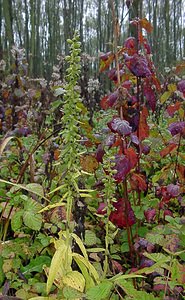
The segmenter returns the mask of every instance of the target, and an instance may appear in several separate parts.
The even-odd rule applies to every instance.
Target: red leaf
[[[173,143],[171,144],[170,144],[162,150],[160,152],[161,157],[164,157],[170,153],[177,148],[177,145]]]
[[[115,260],[111,260],[112,266],[113,271],[117,273],[123,273],[123,268],[121,264]]]
[[[130,202],[125,203],[127,202],[122,198],[118,199],[118,201],[113,203],[113,205],[116,209],[115,211],[111,212],[110,217],[110,221],[114,224],[119,228],[123,228],[129,226],[133,226],[131,225],[135,224],[135,216],[132,208]]]
[[[131,187],[133,190],[140,191],[146,191],[148,186],[146,182],[146,179],[144,175],[143,174],[139,174],[133,173],[130,180]]]
[[[110,213],[110,221],[119,228],[123,228],[129,226],[133,226],[131,225],[135,224],[135,216],[129,200],[126,205],[125,199],[121,198],[116,202],[113,202],[113,207],[116,209]],[[106,205],[105,203],[100,203],[98,208],[97,211],[98,214],[102,215],[106,214],[107,210]]]
[[[125,63],[127,67],[134,75],[138,77],[142,77],[144,78],[148,77],[152,75],[151,71],[150,71],[147,59],[143,56],[136,54],[132,55],[134,56],[129,56],[126,54],[124,54],[125,62]]]
[[[101,144],[99,144],[97,148],[95,156],[97,161],[101,163],[103,163],[103,157],[105,153],[105,152]]]
[[[184,182],[185,182],[185,166],[181,165],[178,165],[177,168],[177,172],[180,179]]]
[[[134,168],[136,165],[138,161],[138,157],[134,149],[132,148],[126,148],[124,152],[127,158],[129,159],[131,168]]]
[[[97,210],[97,214],[104,215],[105,215],[107,211],[107,207],[106,203],[102,202],[99,204],[99,206]]]
[[[139,135],[138,137],[140,141],[141,141],[148,137],[149,135],[149,127],[147,123],[148,111],[146,107],[143,107],[143,109],[140,114],[139,127]]]
[[[139,21],[140,26],[145,29],[148,33],[151,33],[153,31],[153,27],[149,21],[145,18],[141,19]]]
[[[124,43],[124,47],[126,51],[129,55],[134,55],[132,54],[136,53],[137,49],[136,51],[137,47],[137,42],[135,38],[134,37],[130,37],[126,39]]]
[[[112,52],[107,52],[109,53],[102,54],[100,57],[100,72],[102,72],[108,68],[109,68],[109,67],[113,61],[115,56],[114,55]]]
[[[125,150],[125,155],[117,155],[115,162],[115,168],[117,171],[117,172],[114,177],[115,179],[118,183],[123,181],[128,174],[136,165],[138,161],[138,157],[133,148],[129,148]]]
[[[156,106],[156,97],[155,93],[151,87],[149,86],[145,86],[144,91],[144,95],[146,98],[150,107],[154,113]]]
[[[118,156],[116,157],[115,164],[115,170],[117,170],[117,172],[114,176],[115,180],[119,183],[123,181],[128,173],[129,173],[132,168],[131,165],[130,161],[126,156],[122,155]]]
[[[176,113],[175,112],[179,110],[181,106],[181,102],[177,101],[176,103],[171,105],[167,107],[167,111],[170,117],[174,117],[172,116]]]
[[[108,95],[104,96],[101,100],[100,104],[103,109],[105,110],[116,105],[119,94],[117,90],[116,91]]]
[[[157,209],[153,208],[154,209],[150,208],[145,211],[144,212],[145,217],[147,222],[150,223],[154,221],[156,216],[156,210]]]

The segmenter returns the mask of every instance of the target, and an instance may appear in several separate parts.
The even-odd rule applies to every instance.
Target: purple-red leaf
[[[127,202],[127,205],[123,198],[121,198],[117,200],[119,201],[113,203],[113,208],[114,206],[115,210],[111,212],[110,217],[110,221],[119,228],[123,228],[129,226],[133,226],[131,225],[135,224],[135,216],[132,208],[130,202]],[[100,203],[98,208],[97,211],[98,214],[102,215],[106,214],[107,210],[107,208],[106,203]]]
[[[177,85],[177,89],[185,95],[185,80],[181,80]]]
[[[144,96],[146,97],[146,101],[147,100],[149,105],[153,112],[155,111],[156,105],[156,97],[155,93],[150,86],[146,86],[144,89]]]
[[[136,45],[137,43],[135,37],[130,37],[126,39],[124,43],[124,47],[128,49],[136,49]]]
[[[131,169],[133,169],[136,165],[138,161],[138,159],[137,155],[134,150],[135,149],[129,148],[125,150],[125,154],[127,155],[117,155],[115,161],[115,168],[117,171],[117,172],[114,177],[115,179],[118,183],[123,181],[128,173],[129,173]]]
[[[181,121],[177,122],[171,123],[169,127],[168,128],[171,133],[172,137],[173,136],[177,134],[181,134],[185,133],[185,121]]]
[[[144,212],[145,217],[147,222],[150,223],[154,221],[156,216],[156,209],[154,208],[150,208],[145,211]]]
[[[114,134],[111,134],[107,136],[105,141],[105,145],[109,147],[114,146],[112,145],[116,142],[116,138]]]
[[[177,197],[180,193],[180,189],[179,185],[169,184],[167,187],[167,191],[170,195],[172,197]]]
[[[129,125],[128,121],[120,119],[119,117],[115,117],[117,118],[113,118],[112,121],[111,121],[107,124],[109,128],[110,128],[112,132],[117,133],[120,135],[130,135],[132,131],[132,127]]]
[[[131,165],[129,159],[125,156],[121,155],[123,156],[117,156],[116,159],[115,164],[115,168],[117,171],[117,172],[114,177],[115,179],[118,183],[123,181],[128,173],[129,173],[131,169]]]
[[[146,78],[147,77],[151,76],[152,74],[149,68],[148,62],[145,57],[137,54],[132,55],[134,56],[129,56],[126,54],[124,54],[125,62],[125,63],[127,67],[135,76],[140,77]]]
[[[119,228],[123,228],[129,226],[133,226],[131,225],[135,224],[135,216],[132,208],[130,202],[127,202],[127,206],[125,200],[122,198],[121,198],[117,200],[119,201],[113,203],[113,205],[116,210],[110,213],[110,221],[114,224]]]
[[[97,148],[95,156],[97,161],[101,163],[103,163],[103,157],[105,153],[105,152],[102,145],[100,143]]]

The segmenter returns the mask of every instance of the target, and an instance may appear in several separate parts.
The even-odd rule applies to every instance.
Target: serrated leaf
[[[25,210],[23,217],[24,224],[28,227],[33,230],[40,230],[42,225],[42,216],[39,214],[37,214],[33,212],[30,210],[26,211]]]
[[[86,298],[89,300],[102,300],[107,299],[110,295],[111,291],[113,287],[113,283],[111,283],[111,282],[107,280],[102,282],[96,286],[89,289],[86,294]]]
[[[30,228],[31,229],[36,230],[40,230],[42,223],[42,216],[37,212],[41,209],[41,205],[39,203],[32,199],[28,199],[28,201],[25,201],[24,205],[24,209],[23,220],[24,224]]]
[[[34,183],[29,183],[31,184],[27,184],[26,187],[27,189],[35,194],[42,196],[44,195],[44,191],[42,186],[40,184]]]
[[[80,299],[82,298],[83,294],[70,286],[65,286],[63,289],[63,294],[65,298],[69,300]]]
[[[40,203],[37,202],[31,198],[28,198],[28,200],[24,202],[24,210],[28,211],[28,210],[34,213],[40,212],[39,211],[41,208],[42,207]]]
[[[23,216],[24,212],[23,210],[18,210],[20,211],[15,212],[12,217],[11,220],[11,226],[13,231],[15,232],[19,230],[21,228],[23,220]]]
[[[39,194],[37,192],[32,190],[26,186],[19,184],[11,182],[6,180],[0,179],[0,182],[10,185],[16,188],[17,189],[22,189],[35,194],[44,199],[48,202],[50,201],[44,196],[45,195]]]
[[[128,282],[128,280],[120,280],[120,281],[116,283],[123,289],[127,296],[128,294],[129,298],[126,297],[125,299],[131,299],[148,300],[158,300],[161,299],[157,297],[157,298],[151,294],[146,293],[148,292],[143,291],[139,291],[135,289],[132,283]]]
[[[150,253],[144,252],[143,255],[148,258],[158,263],[161,262],[161,264],[166,262],[170,261],[170,257],[165,255],[162,253]]]
[[[97,240],[96,234],[92,231],[90,230],[86,230],[85,233],[85,242],[86,246],[91,246],[96,244]]]

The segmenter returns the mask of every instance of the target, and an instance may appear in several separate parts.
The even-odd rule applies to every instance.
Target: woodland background
[[[11,59],[10,50],[13,44],[26,49],[26,58],[29,65],[29,75],[33,77],[38,77],[43,76],[47,79],[51,78],[53,65],[57,64],[57,55],[65,56],[68,52],[67,38],[72,38],[75,30],[79,30],[82,47],[82,52],[87,54],[89,74],[98,75],[98,53],[112,51],[113,31],[111,6],[109,1],[97,0],[27,0],[0,0],[0,59],[4,58],[9,64]],[[136,17],[146,17],[153,26],[153,32],[148,37],[153,55],[153,60],[159,72],[163,72],[165,66],[172,66],[177,60],[181,60],[185,55],[185,12],[183,0],[144,0],[133,1],[115,0],[115,11],[120,23],[120,30],[119,45],[121,45],[127,36],[134,36],[133,28],[128,21]]]
[[[185,13],[184,0],[125,0],[0,0],[0,284],[0,300],[74,300],[78,299],[99,300],[183,300],[185,296],[185,196]]]

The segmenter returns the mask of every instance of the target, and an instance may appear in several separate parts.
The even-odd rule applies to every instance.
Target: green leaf
[[[40,214],[36,214],[33,212],[29,210],[27,211],[25,211],[23,217],[24,224],[28,227],[33,230],[40,230],[42,225],[42,216]]]
[[[44,191],[42,186],[40,184],[34,183],[29,183],[31,184],[27,184],[26,187],[29,191],[35,194],[42,196],[44,195]]]
[[[42,194],[38,194],[36,190],[34,191],[31,189],[30,188],[29,184],[26,186],[19,184],[18,184],[8,181],[1,179],[0,178],[0,182],[3,183],[10,185],[11,185],[15,188],[17,189],[15,190],[22,189],[35,194],[44,199],[48,202],[50,201]]]
[[[74,299],[76,300],[78,298],[82,298],[83,294],[77,290],[73,288],[70,286],[65,286],[63,290],[63,294],[65,298],[70,300]]]
[[[23,220],[25,225],[31,229],[36,230],[40,230],[40,229],[42,225],[42,216],[37,212],[41,209],[41,205],[34,200],[32,199],[27,199],[29,200],[24,203],[24,211]]]
[[[17,88],[15,88],[14,93],[16,97],[20,98],[24,96],[24,94],[22,90]]]
[[[35,297],[29,298],[29,300],[53,300],[57,298],[49,297],[37,296]],[[63,300],[62,298],[61,300]]]
[[[150,253],[144,252],[143,255],[152,260],[158,263],[162,262],[161,263],[161,264],[167,262],[169,262],[171,258],[170,257],[165,255],[162,253]]]
[[[49,266],[51,262],[51,258],[48,256],[39,256],[34,259],[32,259],[30,263],[26,266],[21,268],[21,271],[24,275],[25,273],[38,272],[42,272],[43,268],[44,265]]]
[[[91,246],[96,245],[97,241],[97,239],[96,235],[93,231],[89,230],[86,230],[85,233],[85,242],[86,246]]]
[[[55,88],[54,94],[56,97],[64,94],[65,92],[66,91],[62,88],[60,87],[56,89]],[[56,106],[56,104],[54,105],[57,107],[53,107],[56,108],[62,103],[61,102],[61,100],[58,100],[60,101],[54,101],[54,103],[58,102],[56,103],[59,105]]]
[[[23,221],[23,217],[24,211],[22,210],[18,210],[20,211],[15,212],[11,219],[11,225],[12,229],[14,232],[19,231],[19,230],[22,226]]]
[[[3,284],[5,277],[3,270],[3,262],[4,264],[3,258],[4,257],[0,256],[0,286]]]
[[[75,240],[75,241],[79,247],[85,259],[88,261],[88,257],[86,249],[82,241],[76,234],[72,233],[71,235]]]
[[[110,295],[111,291],[113,287],[113,283],[111,283],[111,282],[107,280],[102,282],[96,286],[91,288],[87,291],[86,296],[88,300],[103,300],[107,299]]]
[[[134,288],[132,283],[128,282],[128,280],[119,280],[117,283],[124,291],[128,296],[128,298],[126,297],[125,299],[131,299],[148,300],[158,300],[161,299],[157,297],[157,298],[153,295],[148,293],[144,291],[139,291]]]

